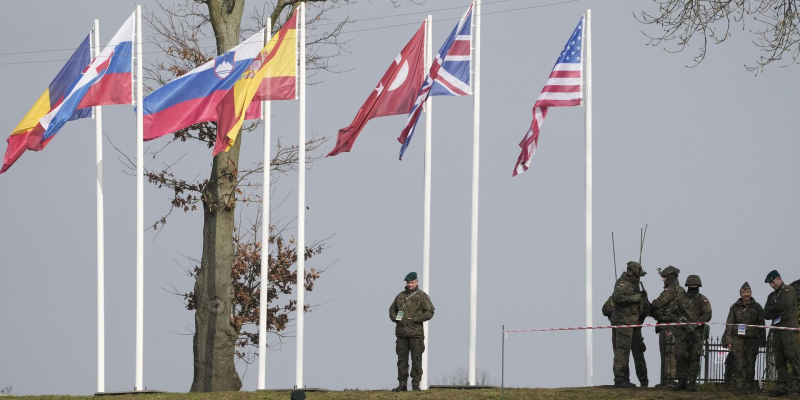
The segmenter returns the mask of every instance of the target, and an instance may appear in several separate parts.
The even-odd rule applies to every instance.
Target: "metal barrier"
[[[723,345],[720,337],[712,338],[704,342],[703,347],[703,361],[701,367],[700,380],[706,383],[719,383],[726,384],[733,383],[735,370],[733,359],[733,355],[727,347]],[[756,374],[755,379],[768,382],[777,380],[777,374],[775,369],[770,343],[765,347],[759,348],[759,353],[756,360],[755,372]]]

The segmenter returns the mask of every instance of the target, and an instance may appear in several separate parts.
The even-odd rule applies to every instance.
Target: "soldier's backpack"
[[[602,314],[607,317],[610,318],[612,314],[613,310],[614,304],[612,300],[612,296],[609,296],[609,297],[602,307]]]

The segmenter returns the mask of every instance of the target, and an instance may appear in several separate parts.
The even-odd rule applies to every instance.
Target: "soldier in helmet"
[[[739,290],[740,298],[730,308],[726,323],[726,328],[723,337],[723,346],[727,346],[733,356],[735,371],[734,379],[737,386],[736,390],[737,394],[743,394],[754,391],[755,366],[759,348],[766,346],[766,333],[764,329],[751,327],[746,325],[764,325],[764,314],[762,306],[752,298],[752,292],[749,283],[745,282]]]
[[[676,344],[675,351],[677,363],[677,376],[678,382],[672,390],[682,390],[697,391],[696,381],[700,371],[700,360],[702,356],[702,344],[708,337],[709,330],[706,324],[692,325],[679,326],[675,328]],[[689,275],[684,285],[688,287],[687,293],[679,298],[681,317],[681,322],[709,322],[712,315],[711,305],[706,297],[700,293],[699,289],[702,285],[700,277],[696,275]]]
[[[434,314],[434,307],[428,295],[418,288],[417,272],[410,272],[405,278],[406,285],[405,290],[399,293],[391,304],[389,311],[391,321],[395,323],[396,346],[398,374],[398,387],[392,390],[394,392],[407,391],[409,372],[409,365],[408,360],[410,355],[412,362],[412,367],[410,375],[412,379],[412,390],[417,391],[421,390],[419,385],[423,374],[422,363],[422,355],[425,349],[424,342],[424,322],[430,320]]]
[[[773,354],[778,375],[778,385],[770,393],[771,398],[785,396],[790,392],[800,393],[800,388],[798,384],[800,380],[800,351],[798,347],[798,332],[790,330],[771,329]],[[772,270],[764,280],[775,290],[769,294],[764,309],[764,319],[772,319],[772,326],[777,327],[798,328],[798,306],[795,288],[784,283],[778,271]],[[788,372],[787,363],[791,363],[793,368],[794,382]]]
[[[633,325],[638,324],[642,296],[638,291],[639,279],[645,273],[639,263],[631,261],[627,265],[627,271],[617,282],[611,299],[614,305],[610,318],[612,325]],[[636,387],[629,380],[629,362],[633,340],[633,328],[614,328],[614,362],[613,367],[615,387],[625,388]]]
[[[684,295],[686,291],[679,285],[678,276],[681,270],[673,266],[669,266],[663,269],[659,269],[659,273],[664,283],[664,289],[657,299],[653,300],[652,305],[652,316],[660,323],[675,323],[680,321],[680,314],[679,310],[678,299]],[[666,386],[676,375],[676,361],[674,352],[675,340],[673,333],[674,328],[670,326],[658,326],[655,331],[659,334],[659,346],[661,357],[661,382],[658,386]]]
[[[644,353],[646,348],[642,335],[642,328],[633,328],[632,335],[631,352],[634,362],[637,377],[639,380],[641,387],[648,387],[649,383],[646,362]],[[642,324],[644,320],[649,314],[651,305],[647,297],[647,293],[643,290],[639,292],[641,296],[640,308],[640,312],[638,324]],[[614,308],[613,293],[602,306],[602,314],[611,320]],[[617,329],[612,329],[612,349],[616,348],[616,344]],[[630,369],[625,371],[625,381],[630,383]],[[642,271],[642,275],[646,275],[646,271]],[[626,271],[623,276],[628,273]]]

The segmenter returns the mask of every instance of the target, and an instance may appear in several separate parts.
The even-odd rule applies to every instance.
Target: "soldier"
[[[778,376],[778,385],[769,393],[771,397],[778,397],[785,396],[790,392],[800,393],[798,386],[800,379],[800,355],[798,348],[798,331],[771,329],[773,354]],[[784,283],[778,271],[774,270],[767,275],[765,282],[770,284],[774,291],[769,294],[764,309],[764,319],[772,319],[772,326],[798,328],[798,313],[797,300],[795,288]],[[787,369],[787,362],[793,365],[794,382],[792,382]]]
[[[399,293],[392,303],[389,310],[390,318],[396,325],[395,329],[398,376],[399,386],[391,391],[396,392],[407,391],[407,383],[409,375],[408,361],[410,353],[412,363],[412,367],[410,375],[412,379],[412,390],[417,391],[421,390],[419,385],[423,374],[422,363],[422,355],[425,349],[424,342],[424,322],[430,320],[434,314],[434,307],[428,295],[418,288],[417,272],[411,272],[404,279],[406,283],[405,290]]]
[[[652,316],[660,323],[674,323],[679,322],[680,318],[678,299],[684,295],[685,291],[679,284],[678,277],[681,270],[673,266],[669,266],[659,271],[664,283],[664,291],[652,303]],[[669,326],[657,326],[656,331],[659,335],[659,346],[661,358],[661,381],[658,386],[667,386],[668,381],[672,381],[676,375],[676,361],[674,352],[675,342],[675,338],[673,334],[673,327]]]
[[[641,387],[648,387],[649,383],[648,379],[646,363],[644,353],[646,349],[642,335],[642,328],[633,328],[631,348],[631,352],[633,356],[637,377],[639,380]],[[644,320],[649,313],[650,304],[647,298],[646,292],[642,291],[643,294],[641,302],[639,324],[642,324]],[[614,309],[613,293],[603,305],[602,310],[603,315],[609,318],[609,322]],[[615,348],[616,338],[616,329],[612,329],[612,348]],[[630,383],[630,369],[625,371],[625,381]],[[646,275],[646,272],[642,271],[643,275]]]
[[[639,263],[631,261],[627,265],[627,271],[617,282],[611,299],[614,305],[610,318],[612,325],[634,325],[638,323],[641,300],[642,296],[638,291],[639,278],[643,275],[643,269]],[[624,388],[636,387],[629,380],[629,361],[632,345],[633,328],[614,328],[614,362],[613,367],[615,387]]]
[[[746,281],[740,289],[740,298],[731,307],[726,321],[727,325],[723,337],[723,346],[727,346],[732,355],[735,368],[736,393],[742,395],[754,391],[755,365],[760,347],[766,346],[766,334],[765,329],[750,327],[745,325],[764,325],[764,314],[762,306],[751,297],[751,287]]]
[[[678,382],[672,390],[680,390],[697,391],[696,381],[700,371],[700,359],[702,355],[702,343],[708,339],[708,325],[690,325],[678,326],[674,331],[677,340],[675,350],[677,365],[677,376]],[[706,297],[698,292],[702,285],[700,277],[696,275],[689,275],[684,285],[688,287],[687,293],[679,298],[681,317],[681,322],[709,322],[712,315],[711,305]]]

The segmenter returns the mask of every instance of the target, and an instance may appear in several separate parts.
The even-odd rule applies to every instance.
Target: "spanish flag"
[[[297,10],[286,23],[283,27],[266,45],[243,73],[233,87],[217,105],[219,118],[217,128],[217,139],[213,153],[214,157],[222,151],[228,151],[234,143],[240,131],[245,118],[246,111],[252,102],[257,101],[284,100],[294,100],[296,95],[297,55]]]
[[[89,35],[83,41],[48,87],[12,132],[7,140],[8,144],[0,174],[8,170],[21,156],[26,150],[41,151],[53,137],[43,140],[44,129],[39,123],[39,119],[61,104],[65,96],[71,90],[91,61]],[[91,108],[76,109],[68,120],[91,117]]]

